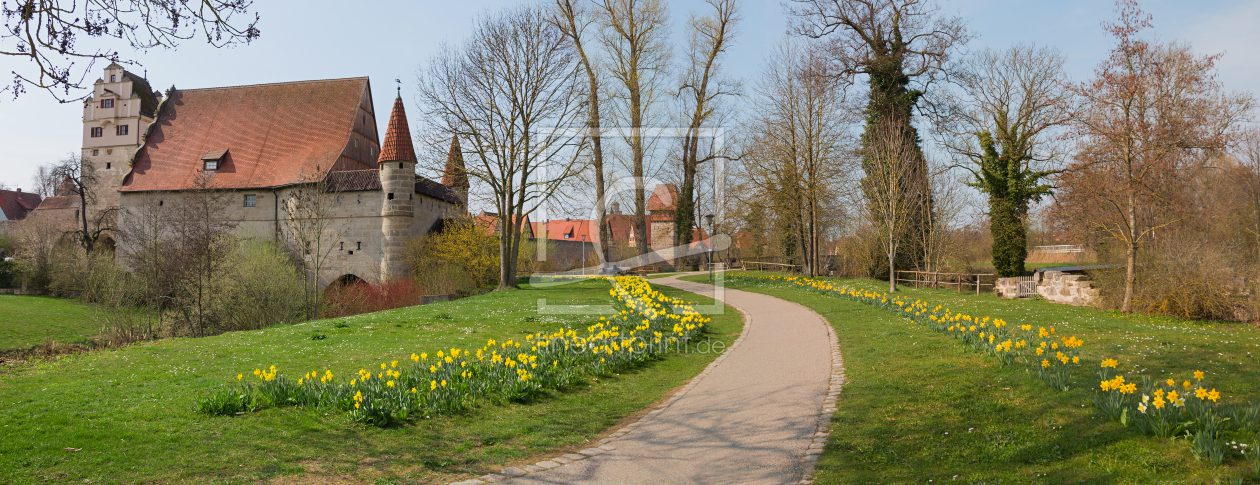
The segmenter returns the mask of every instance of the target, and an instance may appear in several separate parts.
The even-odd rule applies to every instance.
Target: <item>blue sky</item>
[[[478,14],[521,2],[517,0],[357,2],[258,0],[254,4],[261,17],[262,37],[251,45],[217,50],[189,40],[176,51],[123,52],[123,56],[143,63],[133,71],[147,73],[155,88],[193,88],[360,76],[370,76],[379,124],[384,127],[394,92],[394,79],[400,77],[413,128],[420,125],[411,95],[417,70],[443,42],[461,42]],[[966,49],[999,48],[1022,42],[1058,47],[1068,58],[1069,75],[1077,80],[1088,78],[1111,44],[1099,26],[1113,17],[1114,4],[1108,0],[941,0],[942,12],[962,15],[978,36]],[[1142,8],[1153,14],[1158,37],[1191,42],[1198,53],[1226,53],[1220,64],[1220,79],[1227,89],[1260,93],[1260,29],[1260,1],[1232,0],[1187,1],[1146,0]],[[39,164],[55,162],[81,146],[81,105],[59,104],[43,92],[30,92],[17,100],[0,98],[0,184],[29,188],[31,175]],[[770,46],[784,35],[788,19],[778,1],[744,0],[741,31],[725,67],[751,85]],[[675,37],[681,42],[688,12],[706,7],[701,0],[670,0]],[[24,67],[10,57],[0,58],[0,73]]]

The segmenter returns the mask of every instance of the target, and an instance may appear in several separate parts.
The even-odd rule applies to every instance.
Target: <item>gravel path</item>
[[[471,484],[503,480],[510,484],[768,484],[809,483],[813,466],[826,438],[826,417],[832,413],[843,375],[833,333],[826,321],[805,307],[769,296],[727,289],[723,300],[743,312],[747,321],[742,335],[729,350],[664,404],[640,420],[615,433],[599,447],[521,468],[514,467],[464,483]],[[686,282],[672,277],[652,280],[654,284],[667,285],[700,294],[712,295],[711,285]]]

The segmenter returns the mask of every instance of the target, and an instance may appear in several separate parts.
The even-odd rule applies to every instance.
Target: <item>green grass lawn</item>
[[[1094,374],[1102,358],[1118,358],[1132,381],[1140,382],[1140,375],[1187,380],[1196,368],[1207,372],[1207,381],[1234,402],[1260,400],[1260,332],[1251,327],[1136,316],[1036,301],[1016,301],[943,290],[904,289],[904,295],[973,315],[1000,317],[1014,325],[1055,326],[1060,335],[1075,335],[1085,340],[1082,368],[1069,392],[1052,391],[1021,364],[1007,367],[957,341],[878,308],[778,284],[744,285],[728,281],[728,287],[768,294],[812,307],[836,327],[847,378],[832,423],[832,439],[817,467],[818,483],[919,483],[956,481],[967,483],[1207,483],[1245,477],[1246,483],[1260,483],[1236,454],[1222,468],[1195,461],[1186,439],[1157,439],[1107,420],[1092,404],[1091,397],[1098,384]],[[886,292],[887,283],[869,280],[837,280],[842,284]],[[1251,443],[1257,437],[1227,436]]]
[[[529,403],[481,407],[465,414],[441,417],[383,429],[355,424],[340,412],[295,408],[270,409],[235,417],[213,417],[192,412],[195,401],[241,374],[272,365],[292,377],[314,369],[346,376],[389,359],[403,360],[412,353],[454,347],[479,347],[488,339],[516,338],[536,331],[589,324],[599,316],[538,314],[537,298],[546,298],[548,304],[609,304],[607,282],[584,282],[565,286],[494,293],[448,302],[196,339],[170,339],[113,350],[64,357],[53,362],[24,366],[0,379],[0,483],[254,483],[259,481],[286,483],[446,483],[494,471],[504,466],[585,447],[610,427],[637,414],[701,371],[716,354],[677,354],[613,377],[593,379],[571,391],[549,393]],[[730,344],[742,328],[741,315],[732,310],[714,317],[709,334]],[[668,288],[659,289],[669,295],[706,304],[705,298]],[[313,341],[316,332],[327,336]]]
[[[93,318],[94,306],[71,299],[42,296],[22,296],[7,294],[0,294],[0,352],[7,350],[32,347],[48,340],[66,343],[76,343],[84,341],[99,332],[99,327]]]

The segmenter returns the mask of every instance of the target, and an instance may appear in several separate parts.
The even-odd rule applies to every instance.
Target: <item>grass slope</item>
[[[767,294],[810,306],[836,327],[847,379],[833,419],[831,441],[817,467],[818,483],[924,483],[956,480],[963,483],[1216,483],[1217,479],[1245,478],[1260,483],[1236,454],[1220,469],[1194,460],[1187,441],[1152,438],[1105,419],[1089,400],[1097,383],[1094,372],[1103,357],[1117,357],[1133,382],[1140,375],[1186,380],[1196,368],[1208,372],[1207,381],[1232,401],[1260,400],[1260,337],[1255,329],[1203,324],[1121,314],[1036,301],[1015,301],[943,291],[906,289],[904,294],[968,314],[1003,318],[1013,325],[1056,326],[1061,335],[1076,335],[1084,339],[1082,371],[1073,378],[1078,382],[1069,392],[1053,392],[1021,365],[1003,368],[996,360],[971,351],[969,346],[877,308],[781,285],[744,285],[728,282],[728,287]],[[864,280],[846,280],[839,283],[886,291],[886,283]]]
[[[6,294],[0,294],[0,351],[35,346],[47,340],[70,343],[83,341],[98,333],[99,329],[93,318],[93,306],[70,299],[41,296],[22,296]]]
[[[0,377],[0,482],[183,483],[442,483],[482,474],[536,455],[579,448],[628,415],[633,415],[698,373],[715,355],[679,354],[618,376],[593,380],[575,390],[551,394],[530,403],[483,407],[467,414],[437,418],[386,429],[356,425],[339,413],[293,408],[271,409],[232,418],[204,416],[191,411],[194,401],[245,372],[272,365],[291,376],[326,368],[341,376],[419,351],[479,346],[489,339],[513,338],[540,330],[587,324],[598,316],[537,314],[537,298],[547,298],[549,304],[608,304],[608,283],[585,282],[566,286],[495,293],[449,302],[198,339],[171,339],[110,351],[74,356]],[[733,310],[713,318],[712,335],[729,343],[742,329],[741,316]],[[705,303],[699,296],[663,287],[666,294]],[[316,332],[327,336],[322,340],[311,339]]]

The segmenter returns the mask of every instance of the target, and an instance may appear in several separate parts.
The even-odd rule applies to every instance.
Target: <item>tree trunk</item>
[[[1126,263],[1125,292],[1122,304],[1122,313],[1133,313],[1132,300],[1136,277],[1135,265],[1137,248],[1136,203],[1131,181],[1127,197],[1128,240],[1126,246]]]
[[[890,244],[890,250],[888,254],[889,282],[889,292],[893,293],[897,292],[895,262],[896,262],[896,247]]]

